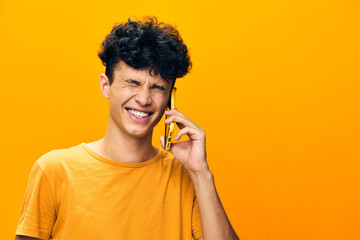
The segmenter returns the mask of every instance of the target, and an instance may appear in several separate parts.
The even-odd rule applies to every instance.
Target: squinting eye
[[[164,87],[157,85],[155,85],[151,88],[153,88],[164,91],[166,89]]]
[[[133,85],[140,85],[140,83],[136,81],[131,81],[130,83]]]

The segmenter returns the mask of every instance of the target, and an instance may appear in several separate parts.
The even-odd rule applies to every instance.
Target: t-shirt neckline
[[[161,148],[159,148],[159,150],[157,154],[151,159],[144,161],[145,162],[133,163],[121,162],[110,159],[98,154],[94,151],[84,142],[80,144],[90,155],[96,159],[106,163],[122,167],[130,167],[137,168],[146,166],[156,162],[157,161],[162,157],[164,150]]]

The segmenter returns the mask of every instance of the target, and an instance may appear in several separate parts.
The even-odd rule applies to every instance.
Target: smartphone
[[[165,136],[164,134],[165,139],[164,144],[165,142],[165,147],[164,145],[165,150],[169,150],[170,149],[171,141],[172,139],[175,126],[175,123],[173,122],[169,124],[165,124]],[[173,87],[167,108],[165,109],[167,110],[174,109],[175,107],[175,95],[176,89],[177,88]],[[167,117],[169,116],[165,115],[165,119],[169,118]]]

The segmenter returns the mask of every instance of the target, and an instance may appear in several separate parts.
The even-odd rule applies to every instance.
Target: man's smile
[[[131,114],[137,118],[141,119],[144,118],[145,118],[153,114],[152,112],[146,111],[142,111],[129,108],[126,108],[127,111]]]

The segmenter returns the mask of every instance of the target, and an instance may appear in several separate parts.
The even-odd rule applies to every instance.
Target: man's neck
[[[100,155],[105,157],[116,161],[123,162],[136,163],[145,161],[155,157],[158,152],[158,149],[152,146],[152,133],[142,138],[136,138],[128,136],[124,136],[121,132],[115,131],[108,126],[105,136],[101,139],[97,141],[88,144],[88,146]]]

